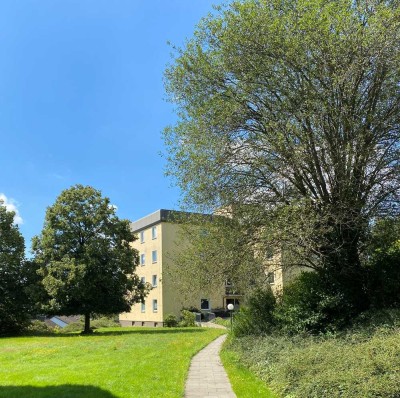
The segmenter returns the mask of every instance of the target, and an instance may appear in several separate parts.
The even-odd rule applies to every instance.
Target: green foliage
[[[382,397],[397,398],[400,391],[399,386],[400,357],[399,352],[400,336],[398,328],[386,327],[380,326],[367,334],[350,330],[342,335],[315,337],[294,337],[290,338],[281,336],[245,337],[234,340],[228,349],[239,354],[241,363],[247,366],[260,377],[280,396],[297,398],[304,397],[333,398],[338,397],[355,398],[364,397],[369,398]]]
[[[283,293],[279,299],[274,315],[280,330],[290,334],[305,332],[317,333],[335,330],[344,327],[349,321],[354,314],[355,310],[340,291],[335,291],[335,286],[331,283],[325,281],[319,274],[312,272],[304,272],[283,289]]]
[[[95,329],[111,327],[120,327],[120,323],[115,321],[115,317],[100,317],[91,320],[91,330]],[[84,327],[84,321],[82,318],[82,320],[75,322],[73,322],[69,324],[60,330],[63,333],[76,332],[81,331]]]
[[[27,290],[30,282],[29,277],[29,264],[24,261],[24,240],[18,228],[14,223],[14,212],[9,212],[0,199],[0,335],[7,335],[16,333],[20,331],[29,324],[29,315],[32,309]]]
[[[229,328],[231,324],[231,322],[230,318],[226,318],[216,317],[212,322],[219,325],[224,326],[227,328]]]
[[[396,307],[400,307],[400,238],[400,220],[396,218],[388,219],[378,220],[372,228],[369,246],[369,255],[366,263],[368,274],[368,282],[367,286],[373,307],[377,308]]]
[[[81,319],[81,321],[73,322],[70,323],[61,330],[62,333],[79,332],[83,330],[84,326],[84,323]],[[93,328],[93,325],[92,326]]]
[[[191,327],[196,326],[195,320],[196,318],[195,313],[191,312],[187,310],[182,310],[181,313],[181,319],[179,323],[179,326],[182,327]]]
[[[233,329],[234,335],[238,337],[253,334],[263,334],[271,332],[275,324],[274,313],[275,304],[276,300],[269,285],[262,288],[255,288],[248,296],[245,305],[241,307],[240,311],[234,316]]]
[[[33,320],[30,324],[26,329],[27,333],[30,334],[38,335],[43,334],[51,334],[59,330],[57,326],[57,328],[53,327],[51,327],[44,322],[39,320]]]
[[[203,277],[202,286],[208,286],[207,280],[220,280],[226,275],[224,262],[215,261],[220,252],[232,269],[239,268],[242,253],[287,252],[285,265],[308,266],[333,282],[334,289],[315,294],[323,300],[322,308],[313,309],[307,324],[324,324],[326,314],[346,300],[357,313],[369,305],[360,253],[365,248],[370,222],[377,214],[398,214],[400,141],[398,118],[400,67],[398,44],[400,40],[400,9],[398,1],[308,0],[234,0],[202,20],[192,37],[182,49],[177,49],[174,61],[166,72],[166,88],[178,111],[178,124],[165,130],[164,136],[169,155],[168,173],[175,178],[185,196],[184,201],[189,207],[209,211],[224,210],[239,227],[238,233],[208,244],[211,249],[197,261]],[[248,267],[248,276],[255,269],[245,256],[244,268]],[[240,260],[235,263],[235,253]]]
[[[130,246],[136,236],[131,232],[128,220],[120,220],[115,213],[115,207],[111,205],[108,198],[103,198],[100,191],[88,186],[76,185],[62,192],[54,204],[47,209],[44,227],[41,235],[34,238],[32,246],[36,261],[40,266],[43,286],[49,298],[43,309],[48,313],[63,315],[72,315],[83,314],[85,318],[85,331],[90,332],[90,314],[109,315],[130,310],[131,304],[143,301],[147,293],[146,287],[141,284],[139,278],[134,272],[138,262],[138,252]]]
[[[168,314],[164,319],[164,326],[169,327],[175,327],[179,324],[178,323],[176,316],[172,314]]]

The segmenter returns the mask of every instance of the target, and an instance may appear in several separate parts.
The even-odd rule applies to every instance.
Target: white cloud
[[[6,194],[0,193],[0,201],[2,201],[4,206],[6,207],[8,211],[12,211],[15,212],[14,221],[14,223],[19,225],[23,224],[23,220],[21,216],[17,207],[18,206],[17,202],[13,199],[11,198],[7,198]]]

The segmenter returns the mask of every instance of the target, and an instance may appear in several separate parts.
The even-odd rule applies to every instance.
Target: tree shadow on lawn
[[[120,330],[96,330],[90,334],[81,334],[78,332],[62,333],[34,333],[26,335],[15,337],[55,337],[53,338],[62,337],[92,337],[113,336],[117,336],[131,334],[144,334],[148,335],[157,334],[169,334],[192,333],[202,333],[207,331],[207,328],[203,328],[199,327],[195,328],[157,328],[151,329],[139,327],[125,327]]]
[[[38,387],[26,385],[27,386],[0,386],[0,398],[118,398],[109,392],[93,386],[77,385],[64,385],[52,386]]]

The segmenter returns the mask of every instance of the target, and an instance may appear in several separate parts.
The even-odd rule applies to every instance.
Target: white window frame
[[[145,277],[141,277],[141,283],[145,284],[146,282],[145,278],[146,279]]]
[[[140,265],[143,266],[145,265],[145,253],[142,253],[140,256]]]
[[[157,275],[152,275],[152,287],[157,287],[158,284]]]
[[[157,250],[153,250],[152,253],[152,263],[157,263],[158,259],[158,255]]]
[[[153,299],[152,302],[153,313],[154,312],[158,312],[158,303],[157,299]]]
[[[141,312],[144,313],[145,313],[146,309],[146,305],[145,302],[142,302],[141,305]]]
[[[145,242],[144,235],[144,231],[140,231],[139,235],[140,237],[140,243],[144,243]]]
[[[154,226],[152,228],[152,237],[153,241],[155,239],[157,239],[157,228],[158,227]]]

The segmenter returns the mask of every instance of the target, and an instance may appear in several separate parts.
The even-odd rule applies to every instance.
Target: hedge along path
[[[223,343],[226,339],[226,335],[222,335],[215,340],[203,349],[197,354],[192,359],[186,384],[185,393],[185,398],[198,398],[202,397],[213,398],[237,398],[233,391],[227,375],[219,357],[219,352]]]

